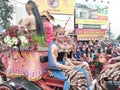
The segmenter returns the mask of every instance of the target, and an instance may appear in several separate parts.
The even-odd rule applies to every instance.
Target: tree
[[[4,28],[4,29],[8,29],[10,26],[10,21],[12,18],[12,14],[14,11],[13,12],[13,8],[14,10],[13,5],[11,5],[9,0],[0,0],[0,26]]]
[[[120,40],[120,34],[117,38],[117,40]]]

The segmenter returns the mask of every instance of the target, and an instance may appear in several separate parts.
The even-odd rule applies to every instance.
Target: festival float
[[[26,88],[27,85],[29,84],[34,87],[34,89],[31,89],[30,85],[29,87],[27,87],[27,88],[29,88],[29,90],[42,90],[40,89],[42,87],[41,85],[42,85],[46,83],[43,83],[43,81],[42,81],[42,84],[41,83],[41,78],[43,78],[44,74],[47,70],[46,70],[46,67],[48,65],[48,63],[42,63],[40,62],[40,58],[41,56],[47,56],[47,50],[48,50],[48,47],[45,41],[45,37],[43,36],[41,37],[37,35],[34,34],[32,34],[24,28],[22,27],[19,27],[19,26],[13,26],[10,28],[10,30],[5,30],[4,32],[2,32],[0,37],[0,58],[1,58],[1,66],[3,66],[2,69],[4,68],[4,70],[0,72],[1,75],[6,76],[7,79],[9,78],[10,79],[10,81],[7,81],[4,83],[3,84],[0,84],[0,90],[28,90],[28,89],[23,89],[23,87]],[[17,83],[17,86],[19,86],[22,87],[22,89],[11,89],[13,87],[13,85],[10,85],[10,83],[7,82],[14,82],[14,83],[16,82]],[[20,82],[27,82],[27,85],[26,86],[20,83]],[[34,83],[37,83],[38,84],[39,88],[38,87],[36,88],[36,85]],[[45,89],[45,90],[53,90],[49,88],[49,89]],[[35,82],[31,84],[31,82]],[[14,86],[14,88],[16,88],[16,86]],[[46,85],[45,88],[47,87]]]
[[[33,81],[40,78],[42,73],[44,72],[43,67],[40,63],[39,57],[41,56],[39,55],[43,55],[47,54],[47,50],[48,48],[45,41],[45,37],[40,37],[34,34],[32,34],[28,31],[24,29],[26,28],[16,26],[12,26],[9,30],[4,31],[1,36],[1,54],[3,54],[3,59],[6,59],[4,60],[3,60],[6,70],[6,75],[11,77],[22,76],[20,75],[27,77],[28,79]]]

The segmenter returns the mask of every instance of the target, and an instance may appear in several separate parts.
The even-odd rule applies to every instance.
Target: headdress
[[[60,25],[57,25],[55,29],[54,30],[54,35],[56,35],[58,33],[65,33],[64,27],[63,29]]]

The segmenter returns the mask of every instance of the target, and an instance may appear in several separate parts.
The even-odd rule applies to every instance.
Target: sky
[[[120,0],[110,0],[109,8],[109,12],[108,17],[109,15],[109,20],[111,24],[110,27],[111,25],[111,32],[115,34],[116,36],[120,35],[120,9],[119,11],[120,5]]]
[[[111,32],[114,38],[116,38],[119,34],[120,36],[120,9],[119,11],[120,5],[120,0],[96,0],[96,2],[101,3],[99,2],[103,1],[103,4],[107,4],[109,8],[108,9],[108,16],[110,24]],[[24,4],[29,0],[11,0],[13,1],[17,1],[23,3]],[[16,5],[20,7],[22,6],[24,6],[20,4]],[[82,1],[84,0],[80,0],[78,1]],[[110,4],[107,3],[108,1],[109,3]],[[87,0],[90,1],[92,0]]]

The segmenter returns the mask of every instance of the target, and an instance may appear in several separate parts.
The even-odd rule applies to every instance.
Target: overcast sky
[[[108,13],[109,20],[111,24],[111,31],[114,34],[114,36],[116,36],[117,37],[120,34],[120,10],[119,9],[120,8],[120,0],[103,0],[103,2],[104,4],[106,3],[109,2],[108,7],[109,7],[109,13]],[[15,0],[16,1],[20,2],[24,4],[29,0]],[[17,6],[21,7],[20,6],[23,6],[24,5],[18,4]],[[97,2],[101,2],[102,0],[96,0]],[[83,1],[83,0],[79,0],[79,1]],[[88,0],[88,1],[91,1],[91,0]],[[14,0],[13,0],[14,1]],[[85,0],[84,0],[85,1]]]
[[[109,8],[109,12],[108,16],[109,14],[109,18],[111,25],[111,29],[112,33],[116,34],[117,37],[120,33],[120,9],[119,11],[120,5],[120,0],[110,0]]]

